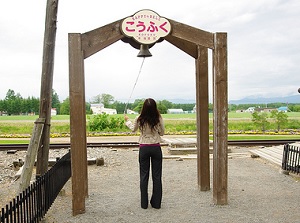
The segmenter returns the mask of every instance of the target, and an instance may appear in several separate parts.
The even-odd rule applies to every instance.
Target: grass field
[[[228,138],[233,140],[244,139],[265,139],[300,138],[300,112],[295,113],[291,112],[287,113],[288,117],[288,122],[283,135],[273,130],[271,129],[276,129],[274,123],[272,125],[272,120],[270,119],[271,124],[268,134],[251,134],[257,130],[252,121],[251,122],[252,117],[250,113],[242,113],[230,112],[228,115],[228,131],[229,133]],[[39,116],[0,116],[0,143],[7,141],[11,142],[11,138],[20,138],[16,141],[21,142],[28,143],[34,126],[34,122]],[[190,114],[163,114],[162,116],[165,122],[166,134],[171,134],[175,135],[177,134],[196,135],[196,114],[188,113]],[[68,134],[70,132],[69,115],[59,115],[51,117],[51,137],[57,137]],[[212,133],[213,130],[213,114],[209,113],[209,128]],[[123,119],[123,114],[113,115],[112,117]],[[129,132],[125,126],[123,129],[116,131],[119,132]],[[134,119],[137,115],[128,115],[130,119]],[[104,133],[109,132],[109,130],[101,132]],[[87,124],[89,119],[87,117]]]
[[[37,119],[39,117],[36,115],[34,116],[0,116],[0,122],[5,121],[33,121]],[[164,118],[171,119],[196,119],[196,114],[194,113],[188,113],[186,114],[162,114],[163,119]],[[229,112],[228,115],[228,119],[251,119],[252,117],[251,113],[247,113],[245,112],[241,113],[233,112]],[[53,121],[58,120],[68,121],[70,117],[68,116],[70,115],[59,115],[55,116],[51,116],[53,117],[51,118]],[[290,120],[291,119],[300,119],[300,112],[288,112],[287,114]],[[137,116],[135,115],[130,114],[129,117],[133,119],[133,118]],[[121,114],[117,114],[116,117],[122,117],[125,115]],[[213,118],[213,113],[209,113],[209,118]]]

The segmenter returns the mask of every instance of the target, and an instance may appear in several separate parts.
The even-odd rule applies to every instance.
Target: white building
[[[102,104],[91,104],[91,109],[94,115],[95,114],[101,114],[102,112],[101,111],[104,107],[104,105]]]
[[[138,112],[128,109],[126,111],[127,114],[138,114]]]
[[[94,115],[95,114],[104,114],[102,113],[111,114],[109,115],[113,114],[117,114],[117,113],[116,109],[104,108],[104,105],[102,104],[91,104],[91,109]]]
[[[111,115],[116,114],[117,114],[117,113],[116,109],[104,108],[102,108],[101,112],[104,113]]]
[[[184,113],[183,109],[168,109],[167,112],[169,114],[183,114]]]
[[[245,112],[248,112],[253,113],[255,111],[255,107],[250,107],[246,109]]]
[[[56,116],[57,115],[57,111],[56,108],[51,108],[51,116]]]

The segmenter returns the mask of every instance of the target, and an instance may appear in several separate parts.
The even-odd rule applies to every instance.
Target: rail
[[[228,143],[229,146],[235,145],[242,146],[266,146],[279,145],[283,145],[289,143],[300,142],[300,139],[291,139],[287,140],[229,140]],[[87,147],[93,147],[91,148],[99,147],[103,147],[122,148],[130,148],[137,147],[140,145],[136,142],[109,142],[105,143],[101,142],[102,143],[87,143]],[[0,151],[11,150],[27,150],[28,146],[28,144],[0,144]],[[70,143],[53,143],[55,144],[50,144],[50,149],[70,148]],[[169,143],[163,143],[160,145],[165,146],[169,145],[167,144]]]
[[[137,147],[139,143],[135,142],[113,142],[111,143],[87,143],[87,147],[111,147],[116,148],[114,147],[121,148],[126,148]],[[11,150],[27,150],[28,146],[28,144],[24,143],[26,144],[0,144],[0,151]],[[49,148],[52,149],[70,148],[70,143],[54,143],[49,145]]]
[[[39,222],[45,215],[53,203],[60,191],[71,176],[70,151],[62,157],[62,158],[58,160],[54,166],[43,175],[39,177],[27,188],[11,201],[6,206],[1,209],[1,223],[8,222],[18,223],[21,222]]]

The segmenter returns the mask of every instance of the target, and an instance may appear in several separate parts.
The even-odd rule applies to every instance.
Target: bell
[[[148,45],[142,44],[140,46],[140,51],[137,56],[138,57],[151,57],[152,55],[149,50]]]

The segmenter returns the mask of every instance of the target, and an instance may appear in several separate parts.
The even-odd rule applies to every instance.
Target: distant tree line
[[[32,97],[24,98],[18,93],[11,89],[9,89],[4,100],[0,100],[0,114],[13,115],[18,115],[39,114],[39,106],[40,102],[39,98]],[[117,110],[117,113],[121,114],[125,111],[126,103],[115,100],[113,96],[109,94],[101,94],[92,98],[91,102],[86,102],[86,113],[91,115],[91,104],[99,103],[103,104],[105,108],[112,108]],[[68,96],[64,101],[60,102],[58,94],[52,89],[52,108],[56,108],[57,114],[66,115],[70,115],[70,101]],[[180,108],[186,111],[190,111],[194,109],[195,104],[175,104],[169,101],[165,100],[157,101],[158,110],[163,114],[167,113],[167,110],[171,108]],[[137,99],[132,103],[128,103],[127,108],[140,113],[144,100],[145,99]]]
[[[15,91],[11,89],[9,89],[4,100],[0,100],[0,114],[3,115],[3,114],[8,115],[22,115],[35,114],[39,114],[39,110],[40,102],[39,98],[34,97],[30,97],[24,98],[19,94],[21,93],[15,93]],[[57,94],[53,89],[52,94],[52,107],[58,109],[59,112],[60,104],[59,99]]]
[[[24,98],[18,93],[11,89],[9,89],[4,100],[0,100],[0,114],[14,115],[31,114],[39,114],[39,106],[40,102],[39,98],[31,97]],[[86,113],[91,115],[91,104],[99,103],[103,104],[105,108],[109,108],[116,109],[118,114],[123,114],[127,103],[115,100],[113,96],[109,94],[100,94],[93,97],[90,102],[86,102]],[[185,111],[192,111],[196,103],[176,104],[171,102],[167,100],[158,100],[157,104],[159,111],[163,114],[167,113],[167,109],[182,109]],[[56,108],[57,114],[65,115],[69,115],[70,111],[70,102],[69,98],[67,98],[61,102],[60,102],[58,94],[52,89],[52,108]],[[287,106],[287,103],[272,103],[268,104],[242,104],[238,105],[234,104],[229,104],[228,110],[230,111],[245,110],[250,107],[273,108],[277,108],[283,106]],[[138,112],[141,110],[144,100],[145,99],[137,99],[132,103],[128,103],[127,108],[128,109]],[[300,112],[300,104],[288,104],[289,111],[296,112]],[[213,111],[213,105],[209,102],[208,108],[210,113]]]
[[[101,94],[92,98],[90,104],[100,103],[104,105],[105,108],[109,108],[116,109],[118,114],[122,114],[126,108],[137,112],[140,112],[145,99],[137,99],[132,103],[128,103],[127,107],[126,106],[127,103],[121,102],[116,100],[115,101],[113,96],[109,94]],[[195,105],[195,103],[187,104],[175,104],[167,100],[158,100],[157,102],[157,106],[160,112],[160,113],[164,114],[168,112],[166,111],[169,109],[181,108],[185,111],[192,111]]]
[[[34,97],[23,98],[19,93],[15,94],[14,90],[9,89],[4,100],[0,100],[0,110],[1,114],[13,115],[28,114],[33,113],[38,113],[39,109],[39,99]]]

